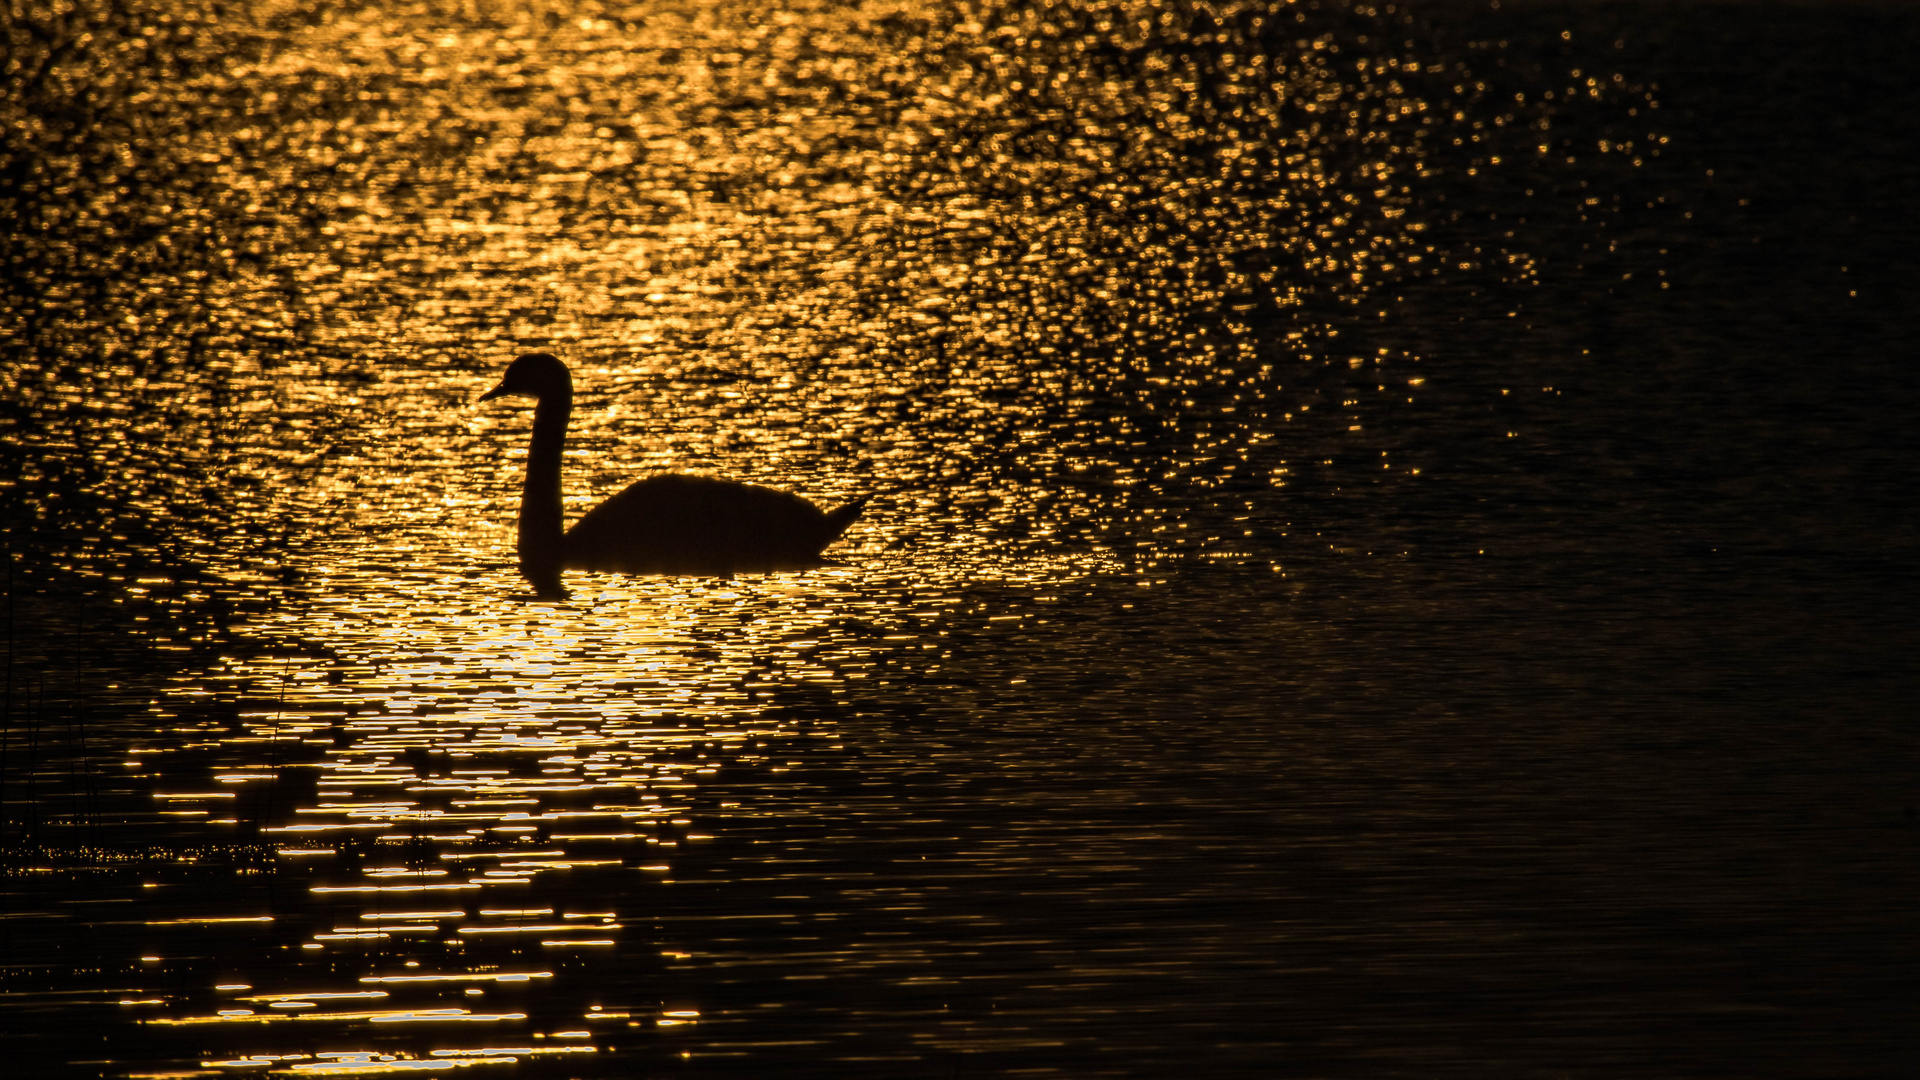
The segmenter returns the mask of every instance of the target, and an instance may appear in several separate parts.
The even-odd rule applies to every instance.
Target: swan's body
[[[809,569],[826,564],[820,554],[858,517],[866,501],[864,497],[827,513],[798,496],[763,487],[695,476],[665,474],[639,481],[589,511],[570,529],[564,529],[559,471],[572,400],[571,375],[564,364],[547,353],[521,355],[482,401],[508,395],[531,396],[537,403],[518,527],[519,567],[541,596],[565,595],[559,581],[562,569],[639,574],[723,575]]]

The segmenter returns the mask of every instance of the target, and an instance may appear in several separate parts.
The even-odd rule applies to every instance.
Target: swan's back
[[[820,554],[860,514],[865,498],[826,514],[802,498],[768,488],[688,475],[661,475],[637,482],[588,512],[564,536],[564,566],[568,569],[641,574],[728,574],[810,569],[824,564]]]

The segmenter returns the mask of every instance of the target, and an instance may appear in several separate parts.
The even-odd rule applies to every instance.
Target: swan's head
[[[550,394],[567,393],[571,391],[571,379],[567,366],[549,353],[529,353],[519,357],[509,366],[500,383],[478,399],[482,402],[509,395],[543,398]]]

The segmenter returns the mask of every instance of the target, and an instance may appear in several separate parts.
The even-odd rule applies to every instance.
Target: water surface
[[[1235,5],[584,5],[524,15],[487,5],[33,8],[14,19],[5,119],[4,501],[8,559],[3,1046],[51,1075],[355,1075],[463,1067],[528,1076],[739,1075],[1895,1075],[1912,1021],[1914,850],[1912,336],[1911,16],[1878,7],[1322,3]],[[723,580],[572,575],[569,601],[534,600],[510,550],[529,411],[476,400],[517,352],[541,349],[572,365],[578,393],[565,470],[570,517],[654,470],[702,471],[871,506],[822,571]]]

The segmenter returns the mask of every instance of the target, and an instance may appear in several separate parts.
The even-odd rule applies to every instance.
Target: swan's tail
[[[860,515],[872,497],[871,492],[826,513],[828,544],[839,537]]]

